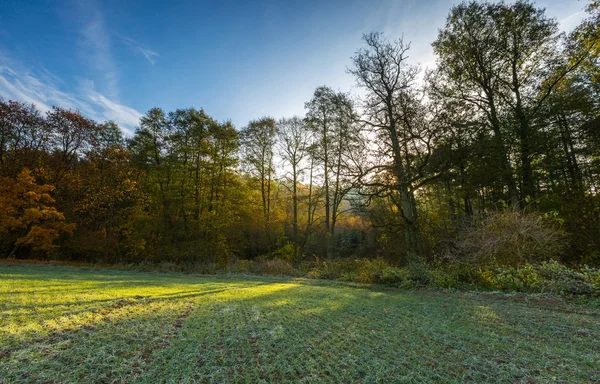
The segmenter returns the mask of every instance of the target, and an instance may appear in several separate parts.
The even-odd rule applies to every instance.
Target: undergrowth
[[[475,267],[467,265],[423,265],[411,268],[392,266],[383,259],[358,259],[318,260],[312,263],[293,264],[287,261],[278,259],[241,260],[233,259],[224,266],[213,264],[142,263],[134,264],[94,265],[61,261],[53,262],[42,262],[57,265],[69,265],[96,268],[108,267],[115,269],[145,272],[189,273],[213,275],[229,274],[234,275],[279,276],[302,277],[312,279],[334,280],[364,284],[376,284],[405,289],[424,288],[465,290],[466,291],[479,290],[554,294],[593,297],[600,297],[600,269],[586,266],[579,268],[570,268],[555,261],[546,261],[535,264],[526,264],[519,267],[507,266]],[[41,263],[34,260],[5,260],[0,262],[23,263]]]

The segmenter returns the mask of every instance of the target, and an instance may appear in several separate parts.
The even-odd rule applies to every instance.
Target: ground
[[[600,380],[600,309],[569,303],[563,300],[486,294],[387,290],[380,288],[359,288],[339,283],[282,278],[173,275],[37,265],[0,264],[0,382],[68,383],[73,382],[131,383],[192,382],[222,383],[297,382],[375,383],[430,382],[547,382],[592,383]]]

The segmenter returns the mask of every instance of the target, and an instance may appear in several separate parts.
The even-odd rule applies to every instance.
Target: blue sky
[[[455,0],[421,0],[221,1],[99,1],[95,0],[31,1],[0,0],[0,97],[35,103],[43,111],[54,105],[80,110],[85,115],[100,121],[111,119],[120,124],[126,133],[131,133],[143,113],[155,106],[170,110],[192,106],[203,109],[220,121],[231,119],[238,128],[252,119],[267,115],[278,118],[304,113],[303,106],[317,86],[326,85],[344,91],[356,91],[353,78],[344,72],[354,51],[360,47],[362,33],[381,30],[390,38],[403,37],[412,42],[411,61],[430,68],[436,63],[430,46]],[[570,30],[586,15],[581,11],[587,2],[575,0],[541,0],[536,3],[546,8],[549,15],[560,21],[563,29]]]

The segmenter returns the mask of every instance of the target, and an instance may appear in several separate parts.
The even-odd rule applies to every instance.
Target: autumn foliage
[[[250,121],[245,127],[234,127],[231,121],[217,121],[201,108],[182,108],[170,112],[154,107],[142,116],[133,133],[126,138],[115,122],[97,122],[73,110],[55,107],[44,113],[28,103],[0,100],[0,248],[2,256],[116,263],[173,263],[179,265],[215,265],[222,269],[242,261],[270,262],[276,259],[298,265],[336,259],[380,258],[393,265],[409,265],[416,274],[432,265],[457,264],[515,266],[555,259],[567,264],[600,264],[598,247],[600,236],[600,134],[600,43],[597,1],[590,4],[590,15],[568,35],[560,32],[559,24],[530,2],[509,3],[464,2],[452,8],[433,45],[437,60],[436,69],[421,76],[419,66],[410,61],[410,44],[401,39],[391,40],[376,32],[365,35],[348,68],[362,90],[361,97],[320,85],[305,105],[305,117],[276,118],[267,116]]]
[[[29,169],[25,168],[14,178],[3,177],[0,182],[0,234],[4,244],[10,248],[9,258],[14,256],[19,247],[27,247],[36,252],[50,252],[57,248],[55,241],[62,233],[72,234],[75,224],[68,224],[63,213],[59,212],[54,205],[55,201],[50,194],[55,188],[51,185],[37,185]]]

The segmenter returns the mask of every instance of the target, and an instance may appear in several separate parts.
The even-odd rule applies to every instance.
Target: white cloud
[[[80,80],[76,91],[69,93],[61,89],[62,81],[51,73],[44,69],[40,71],[32,71],[18,63],[8,60],[4,54],[0,62],[0,96],[7,100],[17,100],[35,104],[42,112],[46,112],[53,106],[78,110],[85,116],[101,122],[107,120],[112,120],[118,124],[126,134],[131,134],[137,125],[142,114],[133,108],[119,103],[97,91],[93,81],[84,79]]]
[[[95,91],[91,91],[86,95],[95,105],[101,108],[101,109],[106,120],[112,120],[125,127],[128,127],[128,133],[132,133],[131,128],[137,125],[142,115],[136,110],[130,107],[111,101],[103,95]]]
[[[584,11],[580,11],[575,13],[574,13],[563,19],[559,21],[560,28],[564,31],[569,32],[576,28],[575,27],[579,25],[583,19],[587,16],[585,12]]]
[[[78,5],[78,17],[81,22],[79,33],[81,37],[78,42],[80,53],[91,69],[96,71],[107,94],[112,98],[117,99],[119,95],[119,76],[115,62],[112,55],[111,46],[111,33],[107,30],[103,12],[99,4],[94,0],[82,0]]]
[[[133,39],[127,37],[123,37],[123,41],[135,52],[142,54],[151,64],[154,64],[155,62],[154,58],[160,56],[158,53],[150,49],[144,47],[138,43]]]

